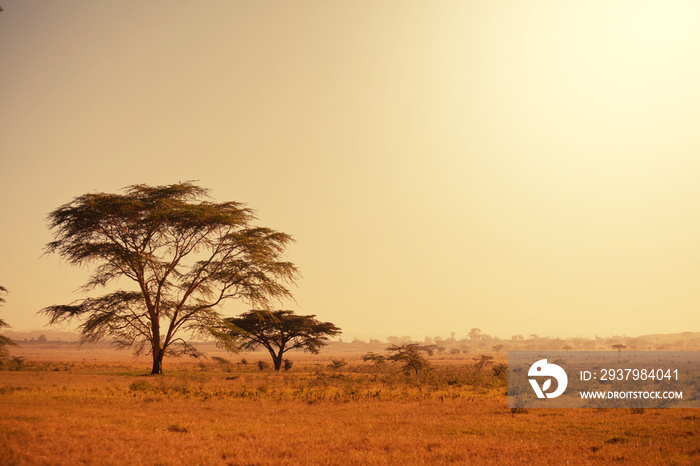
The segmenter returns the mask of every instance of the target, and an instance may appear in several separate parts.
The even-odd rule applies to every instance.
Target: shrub
[[[478,357],[473,359],[478,362],[476,362],[475,366],[478,371],[482,371],[480,370],[487,365],[493,364],[492,363],[493,356],[487,355],[481,355]]]
[[[507,365],[505,364],[500,364],[496,365],[492,368],[494,376],[499,377],[502,375],[507,373],[508,369]]]
[[[332,360],[332,363],[328,365],[328,367],[334,370],[339,370],[339,372],[342,368],[342,367],[347,365],[347,362],[340,360]]]
[[[231,372],[232,368],[232,366],[231,362],[224,358],[220,357],[213,357],[212,359],[219,364],[223,371],[227,372]]]
[[[12,356],[14,357],[0,358],[0,369],[4,370],[13,371],[19,371],[25,369],[25,362],[22,357]]]
[[[150,389],[151,387],[149,383],[146,380],[134,382],[129,387],[131,391],[146,391]]]

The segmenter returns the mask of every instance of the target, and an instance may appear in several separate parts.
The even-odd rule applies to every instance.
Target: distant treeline
[[[677,351],[700,350],[700,332],[687,332],[671,334],[658,334],[633,337],[627,336],[599,337],[587,338],[581,337],[569,338],[541,337],[537,335],[515,335],[510,338],[500,338],[472,330],[466,338],[455,338],[454,334],[448,337],[427,337],[416,339],[409,336],[389,336],[384,339],[361,340],[356,338],[350,342],[345,342],[341,339],[330,343],[325,351],[354,353],[355,352],[382,351],[390,345],[400,345],[410,343],[418,343],[434,355],[456,355],[464,353],[498,353],[510,351],[536,351],[540,350],[555,351],[612,351],[616,350],[633,351]],[[77,342],[80,336],[74,332],[42,331],[20,332],[6,331],[5,334],[19,344],[38,344],[50,342]],[[110,346],[109,341],[104,341],[99,346]]]
[[[376,350],[389,345],[399,345],[409,343],[417,343],[426,348],[435,355],[455,355],[463,353],[497,353],[511,351],[537,351],[541,350],[554,351],[645,351],[700,350],[700,332],[687,332],[672,334],[661,334],[632,337],[622,336],[586,338],[582,337],[568,338],[541,337],[533,334],[526,337],[522,335],[515,335],[508,339],[491,336],[472,329],[468,337],[460,339],[455,338],[453,333],[450,337],[424,337],[421,341],[408,337],[388,336],[385,341],[371,338],[367,341],[355,339],[351,342],[332,342],[328,350],[340,350],[355,351]]]

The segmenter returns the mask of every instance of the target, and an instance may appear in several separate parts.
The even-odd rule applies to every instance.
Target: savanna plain
[[[409,374],[362,360],[361,354],[295,354],[293,367],[279,372],[257,365],[267,357],[262,352],[215,356],[215,351],[197,362],[170,359],[164,375],[148,375],[148,361],[104,350],[75,347],[65,344],[14,348],[15,364],[0,371],[0,462],[13,465],[68,464],[424,464],[700,464],[700,412],[692,409],[550,409],[508,409],[506,355],[498,354],[486,365],[479,365],[477,355],[467,354],[431,357],[432,370]]]

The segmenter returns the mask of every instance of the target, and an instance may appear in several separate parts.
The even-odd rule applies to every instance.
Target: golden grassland
[[[649,409],[635,413],[628,409],[532,410],[513,412],[507,407],[505,375],[496,376],[491,369],[475,370],[472,357],[438,360],[433,371],[418,378],[390,371],[378,372],[354,355],[340,371],[326,367],[332,357],[300,357],[289,372],[259,371],[254,362],[260,358],[243,355],[252,363],[227,366],[208,359],[203,363],[170,362],[170,372],[160,376],[147,376],[147,362],[99,359],[55,362],[46,358],[25,362],[21,370],[0,371],[0,456],[2,464],[443,464],[447,463],[498,464],[610,464],[700,464],[700,411],[689,409]]]

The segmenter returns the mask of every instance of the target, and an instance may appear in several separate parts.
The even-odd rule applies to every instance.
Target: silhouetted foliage
[[[9,354],[6,348],[8,346],[14,346],[17,344],[9,338],[2,335],[0,335],[0,358],[6,358]],[[7,294],[7,289],[0,285],[0,306],[4,305],[5,301],[4,295]],[[0,319],[0,328],[5,328],[10,326],[4,320]]]
[[[260,310],[252,310],[237,317],[227,319],[228,324],[233,327],[230,334],[235,340],[241,341],[240,348],[247,350],[254,350],[261,346],[268,350],[272,358],[275,370],[279,371],[281,367],[284,353],[293,349],[300,349],[316,354],[326,345],[328,339],[341,333],[341,329],[329,322],[319,322],[314,315],[296,315],[293,311],[287,310],[264,311]]]
[[[474,341],[479,340],[481,336],[481,330],[478,328],[472,328],[469,333],[469,338]]]
[[[215,356],[212,360],[218,363],[221,368],[226,372],[231,372],[232,368],[232,363],[228,360],[224,358]]]
[[[507,373],[508,369],[507,365],[502,363],[496,365],[492,368],[494,376],[498,377],[502,375]]]
[[[612,345],[612,348],[617,351],[620,352],[625,349],[627,348],[627,346],[622,344],[614,344],[616,345]]]
[[[132,348],[140,355],[148,346],[153,359],[152,374],[162,373],[162,361],[165,353],[197,355],[196,349],[178,335],[185,330],[195,337],[212,335],[224,344],[229,339],[222,316],[216,309],[227,299],[242,299],[252,305],[267,308],[271,299],[291,298],[291,294],[284,284],[293,282],[298,273],[294,264],[280,260],[286,245],[293,239],[285,233],[251,225],[256,218],[253,211],[236,202],[213,203],[206,200],[208,191],[189,182],[164,186],[136,185],[126,188],[123,194],[85,194],[51,212],[48,218],[55,239],[46,246],[46,253],[56,253],[73,266],[97,265],[83,289],[87,291],[110,284],[121,278],[131,280],[136,290],[118,290],[97,298],[87,298],[68,305],[53,305],[42,310],[54,325],[74,319],[81,321],[81,342],[95,342],[109,335],[119,348]]]
[[[480,370],[487,365],[488,365],[492,364],[493,356],[487,355],[481,355],[478,357],[473,359],[476,361],[475,367],[476,367],[478,371],[482,371]]]
[[[334,370],[341,371],[342,367],[346,366],[348,362],[341,360],[337,360],[333,359],[331,363],[331,364],[328,365],[328,367]]]
[[[372,352],[370,352],[363,355],[363,361],[367,362],[370,361],[374,363],[374,367],[381,372],[383,372],[387,365],[387,360],[385,356]]]
[[[417,375],[417,374],[430,368],[430,364],[421,353],[423,350],[420,344],[414,343],[410,343],[412,344],[392,345],[386,349],[392,354],[386,359],[400,365],[403,372],[408,373],[412,371]]]

